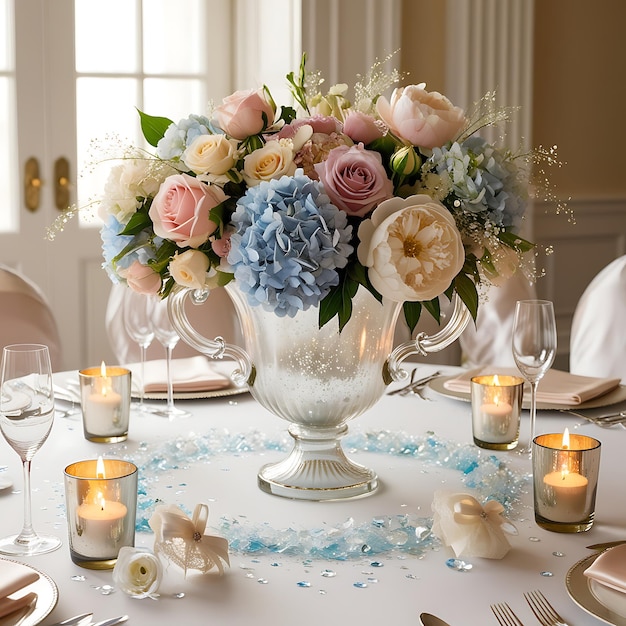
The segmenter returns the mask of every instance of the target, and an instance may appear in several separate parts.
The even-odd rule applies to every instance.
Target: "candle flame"
[[[568,428],[565,428],[563,435],[562,444],[562,448],[566,450],[569,449],[570,443],[570,437]]]
[[[102,479],[106,478],[105,471],[105,467],[102,456],[99,456],[96,466],[96,476],[98,479]]]
[[[96,504],[100,507],[103,512],[105,508],[105,502],[106,502],[103,494],[99,491],[98,492],[96,498]]]
[[[106,377],[107,373],[106,370],[106,366],[104,361],[102,361],[100,371],[101,369],[101,375],[102,377]]]
[[[499,386],[500,384],[499,379],[497,374],[496,373],[493,377],[493,383],[491,383],[495,386]]]

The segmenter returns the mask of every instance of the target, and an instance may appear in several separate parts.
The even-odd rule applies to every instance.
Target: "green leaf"
[[[319,311],[319,327],[322,327],[336,316],[338,316],[340,332],[351,317],[352,309],[352,299],[355,295],[359,287],[359,283],[353,280],[348,275],[343,275],[340,279],[340,283],[336,286],[332,288],[325,298],[320,302]]]
[[[437,297],[429,301],[422,302],[424,307],[437,322],[439,325],[441,318],[441,313],[439,297]]]
[[[421,315],[422,307],[422,302],[417,302],[405,301],[403,305],[403,310],[405,319],[412,335],[419,320]]]
[[[506,245],[521,252],[526,252],[534,248],[536,245],[524,239],[513,233],[505,231],[501,231],[498,235],[498,238]]]
[[[475,284],[467,275],[461,273],[456,276],[454,283],[455,290],[470,312],[475,322],[478,310],[478,293]]]
[[[167,118],[151,116],[138,109],[137,110],[140,116],[142,133],[150,145],[156,147],[159,141],[164,135],[167,129],[173,122]]]
[[[132,216],[124,228],[119,234],[122,235],[135,235],[147,228],[151,228],[152,223],[146,211],[137,211]]]
[[[279,119],[284,121],[286,126],[287,125],[292,122],[297,116],[297,112],[293,107],[285,106],[281,106],[281,111]]]

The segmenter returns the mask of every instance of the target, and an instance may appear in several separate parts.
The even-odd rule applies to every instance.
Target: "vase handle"
[[[439,331],[431,336],[421,332],[413,339],[399,345],[393,350],[385,363],[383,374],[386,384],[406,380],[408,376],[407,371],[401,368],[402,361],[413,355],[425,356],[429,353],[440,351],[452,344],[463,332],[471,319],[471,314],[459,296],[455,292],[453,299],[454,308],[447,324]]]
[[[210,339],[199,334],[189,321],[184,307],[186,299],[190,298],[193,304],[198,305],[204,303],[209,296],[211,290],[207,288],[195,290],[175,285],[168,297],[168,309],[171,322],[179,336],[189,345],[196,350],[212,359],[219,360],[225,357],[234,360],[238,365],[229,376],[237,386],[243,386],[247,384],[251,384],[254,376],[254,367],[252,361],[246,351],[239,347],[225,342],[222,337]]]

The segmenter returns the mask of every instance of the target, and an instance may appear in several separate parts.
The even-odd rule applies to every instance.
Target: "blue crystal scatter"
[[[446,562],[447,567],[456,571],[463,572],[468,572],[473,568],[472,564],[468,563],[464,560],[453,558],[448,558]]]

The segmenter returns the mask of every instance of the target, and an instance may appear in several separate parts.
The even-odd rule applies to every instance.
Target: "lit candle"
[[[473,431],[475,441],[485,444],[493,444],[497,446],[501,444],[509,444],[517,441],[519,430],[519,418],[521,406],[521,392],[524,382],[516,377],[492,375],[494,376],[480,376],[472,378]]]
[[[106,366],[103,360],[101,365],[100,376],[95,377],[92,384],[92,391],[86,399],[83,409],[91,433],[101,436],[114,435],[118,433],[121,416],[122,395],[113,390],[111,379],[107,374]]]
[[[545,475],[543,481],[547,489],[547,494],[551,505],[549,509],[549,518],[556,522],[576,522],[582,520],[585,516],[587,505],[588,479],[577,472],[572,455],[567,453],[569,449],[569,432],[566,427],[563,436],[561,450],[565,452],[558,455],[560,468]]]
[[[121,502],[112,500],[107,492],[105,465],[101,456],[98,460],[95,480],[90,480],[88,489],[81,504],[76,508],[77,524],[77,533],[73,538],[72,549],[85,557],[103,558],[103,556],[116,557],[120,547],[120,541],[124,536],[125,520],[127,513],[127,507]]]

